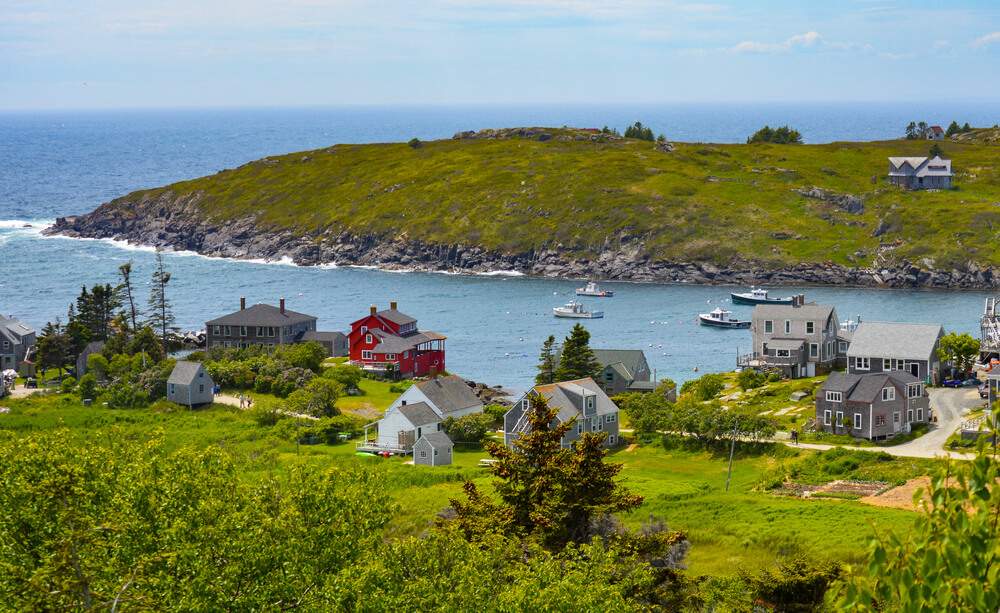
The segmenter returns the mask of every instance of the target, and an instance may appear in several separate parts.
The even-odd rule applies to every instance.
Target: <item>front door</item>
[[[913,362],[915,363],[910,363],[909,368],[911,374],[916,377],[919,377],[919,363]]]
[[[901,428],[901,414],[898,412],[893,412],[893,432],[896,433],[900,432]]]

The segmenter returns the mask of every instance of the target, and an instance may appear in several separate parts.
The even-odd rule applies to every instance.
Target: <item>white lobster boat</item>
[[[562,307],[553,307],[553,314],[555,317],[574,318],[592,319],[597,318],[603,318],[603,311],[586,311],[581,303],[575,300],[572,300]]]
[[[600,287],[597,283],[590,281],[585,287],[576,289],[576,295],[581,296],[604,297],[612,297],[614,292],[610,290],[601,290]]]

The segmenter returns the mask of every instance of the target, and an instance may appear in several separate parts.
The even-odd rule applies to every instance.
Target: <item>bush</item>
[[[270,393],[273,381],[272,377],[267,377],[263,375],[258,375],[254,381],[254,390],[259,393]]]
[[[483,412],[492,419],[494,424],[502,424],[504,417],[511,407],[496,403],[492,403],[484,406]]]
[[[78,393],[82,399],[95,399],[97,394],[97,379],[91,374],[87,372],[81,379],[77,388]]]
[[[757,373],[751,369],[745,369],[738,374],[736,378],[738,384],[743,391],[760,387],[766,380],[766,376],[762,374]]]
[[[404,392],[408,389],[409,385],[401,382],[389,385],[389,393],[400,394]]]
[[[280,421],[286,417],[274,406],[270,404],[262,402],[257,402],[248,412],[251,418],[261,427],[268,427],[276,425]]]
[[[323,373],[323,377],[331,379],[342,384],[345,390],[349,390],[358,387],[359,383],[363,376],[363,372],[359,367],[348,364],[342,364],[328,369]]]
[[[62,381],[60,385],[60,389],[61,393],[72,393],[76,388],[76,381],[73,377],[67,377]]]
[[[456,419],[449,416],[442,423],[442,429],[453,441],[460,442],[470,442],[475,443],[483,441],[485,439],[491,424],[491,417],[483,413],[473,413]]]
[[[413,138],[406,143],[411,147],[411,148],[416,149],[420,148],[422,146],[422,142],[417,138]]]

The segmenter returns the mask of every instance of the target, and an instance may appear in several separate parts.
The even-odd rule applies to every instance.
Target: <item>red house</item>
[[[445,336],[429,331],[419,331],[416,326],[417,320],[397,310],[397,303],[392,301],[388,310],[378,311],[373,305],[369,315],[352,323],[349,337],[350,363],[365,370],[388,374],[393,373],[400,377],[410,378],[429,374],[433,367],[437,373],[445,370]]]

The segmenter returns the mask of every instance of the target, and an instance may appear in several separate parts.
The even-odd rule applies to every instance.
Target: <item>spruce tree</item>
[[[70,340],[63,327],[59,318],[57,317],[55,323],[49,322],[43,328],[38,343],[38,365],[44,369],[51,368],[57,368],[61,377],[65,365],[72,359]]]
[[[136,307],[131,280],[132,264],[131,260],[119,267],[119,272],[122,282],[116,289],[119,295],[125,298],[121,302],[127,302],[130,317],[131,327],[133,331],[138,331],[138,318],[142,311]]]
[[[557,381],[556,376],[557,366],[555,348],[554,350],[555,340],[554,334],[550,336],[543,344],[539,361],[537,368],[540,372],[536,375],[534,383],[537,385],[551,384]]]
[[[169,341],[170,335],[178,333],[179,329],[175,325],[175,320],[170,302],[166,295],[166,287],[171,277],[170,273],[166,271],[162,256],[162,251],[158,249],[156,255],[156,268],[152,276],[151,293],[149,301],[149,324],[156,332],[159,337],[164,353],[169,353]]]
[[[563,346],[560,363],[556,371],[556,381],[565,381],[589,377],[597,379],[601,366],[589,345],[590,334],[581,324],[577,323],[566,338]]]

